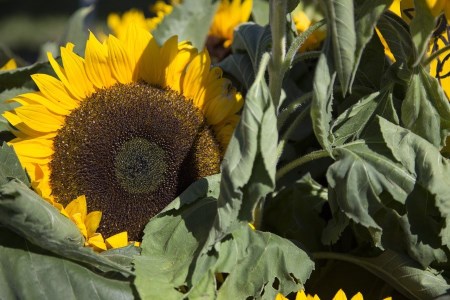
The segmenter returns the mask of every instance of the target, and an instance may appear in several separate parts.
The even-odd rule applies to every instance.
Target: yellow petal
[[[166,86],[168,86],[173,90],[182,93],[182,83],[184,79],[184,74],[187,66],[197,54],[197,49],[190,47],[182,47],[180,50],[180,44],[178,45],[179,49],[178,53],[174,59],[172,60],[167,68],[166,77]]]
[[[11,143],[18,156],[24,156],[36,158],[45,158],[49,157],[54,154],[53,148],[53,144],[51,140],[43,139],[39,139],[33,138],[35,139],[27,139],[25,140],[21,139]]]
[[[133,22],[128,28],[124,41],[125,47],[129,55],[130,63],[133,68],[132,72],[133,76],[133,81],[139,80],[139,67],[141,58],[145,50],[149,43],[153,38],[151,34],[146,30],[139,27]]]
[[[302,290],[298,292],[297,292],[295,300],[307,300],[307,297],[304,291]]]
[[[86,199],[84,195],[82,195],[71,201],[65,208],[66,212],[71,216],[75,214],[79,213],[82,219],[84,225],[84,222],[86,218],[87,212],[87,208]]]
[[[81,213],[77,213],[71,214],[66,210],[66,211],[70,218],[77,226],[80,231],[85,238],[86,240],[87,238],[87,232],[83,217]]]
[[[160,76],[161,71],[160,64],[160,54],[159,47],[156,42],[155,39],[151,39],[145,49],[141,57],[139,66],[139,70],[140,78],[144,79],[147,83],[155,84]]]
[[[359,292],[358,293],[354,295],[351,299],[352,300],[362,300],[364,299],[362,294]]]
[[[84,99],[92,94],[94,90],[92,82],[88,79],[85,68],[84,64],[84,59],[79,56],[72,51],[68,47],[64,48],[64,46],[61,50],[61,56],[63,63],[65,72],[68,79],[73,88],[79,93],[80,98]]]
[[[108,50],[106,45],[100,43],[91,31],[88,40],[86,44],[85,57],[85,63],[86,73],[88,77],[95,86],[100,89],[114,85],[116,81],[113,79],[110,68],[108,62]]]
[[[53,55],[49,52],[48,51],[47,56],[49,61],[53,69],[60,80],[63,84],[68,93],[70,94],[71,98],[75,99],[78,101],[84,100],[83,99],[77,90],[72,86],[67,77],[65,71],[58,63],[53,57]],[[62,50],[63,46],[62,48],[61,46],[61,52]]]
[[[167,83],[167,74],[168,70],[167,69],[172,61],[174,60],[178,53],[178,38],[177,36],[173,36],[167,40],[164,44],[160,50],[160,65],[161,71],[160,76],[158,76],[156,84],[162,87],[166,87],[167,86],[166,81]]]
[[[280,293],[278,293],[275,298],[275,300],[287,300],[289,299],[285,297]]]
[[[347,298],[343,290],[341,288],[336,294],[333,299],[334,300],[347,300]]]
[[[108,247],[109,248],[117,248],[124,247],[128,245],[128,237],[127,232],[121,232],[106,239],[106,244]]]
[[[39,89],[43,96],[47,98],[54,103],[57,103],[67,110],[71,110],[78,107],[79,100],[72,97],[61,81],[57,79],[52,76],[45,74],[36,74],[32,76],[33,80],[39,88]]]
[[[14,110],[17,115],[27,126],[36,131],[44,133],[50,132],[54,132],[61,128],[64,122],[64,118],[60,116],[56,115],[52,113],[42,105],[25,105],[27,106],[22,106],[15,109]]]
[[[103,251],[107,250],[107,248],[104,240],[101,234],[97,233],[96,234],[87,239],[88,246],[89,245],[94,247],[94,250],[103,250]]]
[[[112,72],[113,77],[119,82],[125,84],[131,82],[132,78],[132,69],[127,52],[123,46],[122,42],[115,37],[111,35],[107,39],[108,53],[108,63],[110,68]]]
[[[53,99],[45,97],[41,92],[37,92],[33,93],[29,93],[21,95],[14,100],[22,105],[33,104],[39,104],[43,106],[53,113],[62,116],[67,116],[74,107],[69,109],[59,102],[54,102]]]
[[[197,55],[189,65],[185,76],[183,82],[183,93],[187,99],[192,99],[195,106],[199,108],[202,108],[204,104],[203,102],[204,98],[199,95],[201,92],[209,73],[210,65],[210,60],[209,56],[207,52],[202,52]]]
[[[87,235],[89,237],[93,236],[96,231],[98,228],[101,220],[102,214],[102,212],[100,211],[92,211],[86,216],[85,225],[86,223]]]

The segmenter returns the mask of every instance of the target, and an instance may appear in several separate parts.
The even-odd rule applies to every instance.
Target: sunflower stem
[[[290,162],[284,166],[279,169],[276,173],[276,180],[278,180],[284,176],[291,171],[300,166],[311,161],[322,158],[328,157],[331,155],[325,150],[318,150],[309,153],[295,160]]]
[[[423,65],[425,67],[429,65],[433,60],[437,58],[444,53],[448,51],[450,51],[450,45],[446,45],[445,47],[441,48],[435,52],[431,54],[428,58],[424,60]]]
[[[280,102],[282,83],[284,75],[283,72],[283,63],[285,59],[286,51],[286,22],[287,0],[270,0],[270,4],[269,21],[271,29],[272,41],[272,51],[271,60],[269,66],[269,87],[272,99],[276,108],[278,109]]]

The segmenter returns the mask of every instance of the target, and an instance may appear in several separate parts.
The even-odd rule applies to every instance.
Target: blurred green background
[[[65,0],[61,1],[55,0],[40,1],[30,0],[0,0],[0,66],[10,57],[15,57],[20,65],[26,65],[41,59],[49,47],[53,47],[60,42],[63,35],[66,29],[69,18],[79,8],[95,3],[95,10],[91,15],[87,25],[88,29],[95,31],[102,30],[106,33],[106,18],[109,13],[114,12],[122,12],[133,7],[138,8],[150,15],[148,8],[155,1],[149,0],[135,0],[131,1],[119,0],[102,0],[98,1],[92,0]]]

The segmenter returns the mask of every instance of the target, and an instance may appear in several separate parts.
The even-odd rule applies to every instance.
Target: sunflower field
[[[271,299],[450,299],[450,0],[241,0],[93,1],[29,2],[27,14],[0,13],[0,294],[0,299]],[[46,5],[52,6],[45,18],[31,18]]]

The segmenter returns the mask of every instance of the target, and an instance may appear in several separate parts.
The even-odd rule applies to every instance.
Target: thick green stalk
[[[277,110],[280,102],[283,77],[283,63],[285,59],[286,51],[286,22],[287,4],[287,0],[270,0],[270,7],[269,20],[271,29],[272,41],[272,50],[271,59],[269,67],[269,87],[272,99]]]

